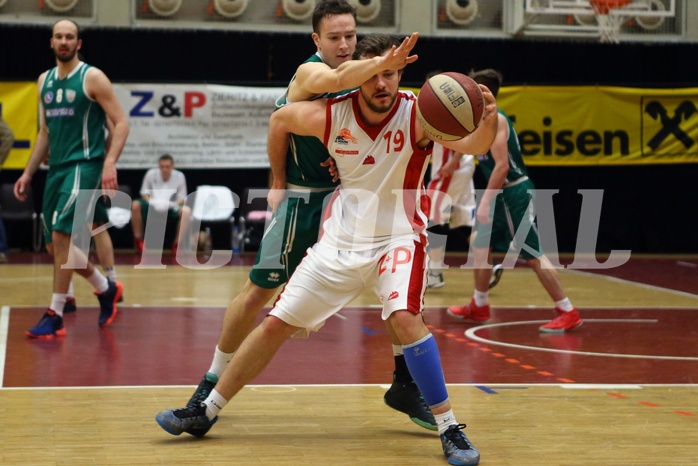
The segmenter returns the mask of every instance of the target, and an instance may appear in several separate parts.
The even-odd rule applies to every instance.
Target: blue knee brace
[[[448,397],[438,347],[433,335],[429,334],[428,336],[414,343],[407,345],[403,345],[403,351],[408,368],[414,380],[421,392],[428,406],[436,406],[441,404],[446,401]]]

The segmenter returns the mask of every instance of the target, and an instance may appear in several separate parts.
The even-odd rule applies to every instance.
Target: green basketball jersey
[[[97,102],[88,97],[85,91],[85,77],[90,66],[81,62],[67,76],[61,79],[57,74],[57,68],[53,68],[47,72],[41,91],[41,97],[44,109],[44,115],[49,136],[50,166],[54,167],[94,159],[103,158],[105,151],[105,135],[106,119],[105,112]]]
[[[524,176],[528,176],[527,170],[524,163],[517,134],[512,123],[506,115],[499,109],[499,113],[505,117],[509,130],[509,134],[507,142],[508,149],[509,169],[505,183],[510,183]],[[488,153],[483,155],[478,155],[478,163],[482,170],[487,180],[489,180],[495,165],[495,163],[490,150]]]
[[[292,134],[287,155],[286,168],[287,183],[305,187],[318,188],[334,188],[338,183],[333,181],[327,167],[320,166],[330,155],[323,143],[319,139],[309,136],[298,136]],[[279,108],[289,103],[287,99],[288,90],[276,100],[276,107]],[[325,98],[334,97],[345,94],[352,90],[347,90],[336,93],[326,93],[315,98]],[[317,52],[303,63],[314,62],[323,62]]]

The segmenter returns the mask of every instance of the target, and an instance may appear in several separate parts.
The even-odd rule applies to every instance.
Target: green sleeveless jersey
[[[320,166],[330,155],[321,140],[311,136],[298,136],[292,134],[287,155],[286,168],[287,183],[310,188],[332,188],[338,185],[338,182],[333,182],[327,167]],[[287,99],[288,87],[286,92],[276,100],[276,107],[279,108],[289,103]],[[334,97],[345,94],[352,90],[347,90],[336,93],[326,93],[315,98],[325,98]],[[323,62],[317,52],[303,63],[314,62]],[[295,75],[291,80],[295,79]]]
[[[510,183],[520,178],[528,175],[523,159],[519,142],[514,126],[508,117],[499,109],[499,113],[505,117],[509,130],[509,134],[507,142],[508,149],[509,169],[505,183]],[[477,156],[478,162],[487,180],[489,180],[495,165],[495,162],[490,150],[487,154]]]
[[[103,158],[105,153],[105,139],[106,117],[105,112],[97,102],[88,97],[85,91],[85,77],[90,66],[81,62],[63,80],[57,76],[57,68],[50,69],[47,73],[42,86],[41,93],[45,120],[49,135],[50,166],[54,167],[96,159]]]

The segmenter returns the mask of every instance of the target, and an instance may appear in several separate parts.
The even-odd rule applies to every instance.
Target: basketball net
[[[592,7],[598,23],[600,31],[600,41],[603,43],[620,43],[620,33],[621,27],[627,18],[623,15],[617,14],[611,14],[611,9],[618,9],[628,4],[632,3],[632,0],[588,0]]]

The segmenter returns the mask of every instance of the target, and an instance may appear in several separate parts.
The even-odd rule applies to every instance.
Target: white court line
[[[615,353],[607,353],[589,352],[538,347],[532,346],[507,343],[486,339],[478,336],[474,333],[479,330],[498,327],[521,325],[541,324],[549,321],[518,321],[476,326],[468,329],[464,332],[465,336],[471,339],[482,343],[519,349],[556,353],[576,354],[577,355],[640,359],[653,359],[666,360],[689,361],[698,361],[698,357],[661,356],[655,355],[642,355]],[[584,319],[584,323],[657,323],[658,321],[654,319]],[[548,336],[555,336],[553,333]]]
[[[4,371],[6,356],[8,334],[9,320],[10,306],[2,306],[0,309],[0,388],[2,388],[4,381]]]
[[[567,389],[631,389],[654,388],[698,388],[698,384],[619,384],[615,383],[605,384],[573,384],[545,383],[507,383],[486,382],[482,383],[446,383],[447,387],[479,387],[483,386],[497,388],[557,387]],[[196,385],[132,385],[128,386],[81,386],[59,387],[0,387],[0,393],[4,391],[45,390],[102,390],[106,389],[113,390],[156,389],[194,389]],[[390,384],[278,384],[274,385],[248,385],[244,387],[256,390],[267,388],[274,389],[285,387],[300,389],[305,388],[354,388],[377,387],[381,389],[388,389]]]

